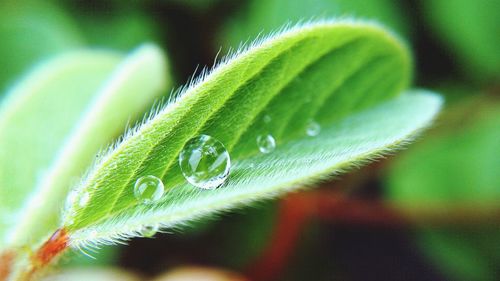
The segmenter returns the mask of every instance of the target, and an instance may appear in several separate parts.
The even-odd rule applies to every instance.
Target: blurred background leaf
[[[422,228],[418,235],[418,241],[423,250],[434,260],[455,280],[495,280],[499,273],[500,255],[499,225],[494,221],[500,208],[500,178],[497,171],[500,166],[500,104],[498,100],[485,97],[477,97],[454,105],[438,122],[431,135],[400,156],[391,168],[388,180],[388,192],[390,198],[403,208],[436,209],[452,213],[458,209],[469,206],[469,212],[478,212],[482,208],[493,215],[493,224],[467,226],[433,227]]]
[[[6,0],[0,2],[0,66],[0,92],[3,92],[7,86],[12,84],[14,80],[29,69],[31,65],[37,63],[50,56],[79,47],[84,45],[85,40],[80,33],[75,21],[63,9],[49,1],[23,0]]]
[[[20,210],[47,172],[59,151],[83,114],[92,103],[95,96],[102,84],[118,64],[122,56],[118,53],[109,51],[75,51],[50,60],[28,73],[9,91],[0,108],[0,180],[2,184],[0,188],[0,198],[2,214],[9,217],[1,219],[2,225],[0,231],[3,235],[7,226],[12,227],[18,218]],[[86,81],[82,86],[81,81]]]
[[[313,19],[319,19],[335,17],[345,17],[362,18],[376,20],[386,25],[401,34],[409,36],[411,27],[404,16],[405,12],[400,5],[399,1],[389,0],[321,0],[299,1],[277,0],[248,0],[242,4],[233,16],[224,24],[222,35],[222,41],[225,47],[231,46],[235,48],[241,43],[249,40],[259,35],[265,35],[279,28],[285,23],[293,23],[299,21],[307,21]]]
[[[500,77],[500,53],[498,49],[500,45],[500,18],[499,14],[500,8],[500,0],[481,0],[471,1],[467,0],[443,1],[426,0],[420,2],[423,6],[423,14],[428,20],[428,25],[434,33],[434,39],[444,44],[450,49],[447,51],[460,60],[461,65],[460,70],[471,77],[480,81],[486,81]]]
[[[147,13],[146,8],[140,1],[136,2],[131,1],[125,5],[118,1],[96,1],[93,5],[89,5],[84,2],[76,1],[66,1],[65,8],[77,22],[89,45],[94,47],[107,48],[124,51],[129,51],[138,46],[146,42],[164,45],[165,41],[155,20],[151,15]]]

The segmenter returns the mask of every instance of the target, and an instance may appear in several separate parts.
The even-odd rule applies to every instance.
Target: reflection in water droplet
[[[90,198],[90,194],[88,192],[84,192],[86,193],[83,193],[81,197],[80,196],[79,205],[80,207],[84,207],[88,202]]]
[[[229,175],[230,169],[230,157],[228,152],[222,143],[213,137],[206,135],[200,135],[188,141],[179,155],[179,164],[183,175],[189,183],[197,187],[205,189],[211,189],[219,187],[225,182]]]
[[[320,133],[321,129],[320,125],[316,122],[314,121],[310,121],[307,126],[306,129],[306,134],[309,136],[316,136]]]
[[[261,152],[266,154],[271,152],[275,150],[276,144],[275,140],[273,136],[269,134],[265,135],[259,135],[257,138],[257,144],[260,151]]]
[[[163,196],[164,192],[164,185],[160,179],[151,175],[147,175],[149,176],[145,176],[138,178],[134,186],[134,194],[135,198],[143,203],[148,204],[152,203],[158,200]]]
[[[159,227],[160,226],[156,224],[154,225],[143,226],[141,230],[141,233],[143,237],[153,237],[158,231]]]

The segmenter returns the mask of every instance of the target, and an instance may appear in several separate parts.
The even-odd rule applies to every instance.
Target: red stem
[[[69,238],[66,229],[62,228],[57,230],[56,230],[52,236],[31,256],[31,269],[23,276],[22,280],[29,280],[33,279],[33,276],[43,268],[51,263],[57,257],[67,249],[69,245]]]

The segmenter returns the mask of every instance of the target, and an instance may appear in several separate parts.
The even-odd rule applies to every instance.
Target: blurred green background
[[[126,53],[143,42],[155,42],[167,52],[177,88],[186,82],[198,66],[212,66],[217,53],[223,54],[285,25],[332,17],[369,19],[388,27],[407,42],[414,53],[414,86],[435,89],[446,97],[446,107],[435,125],[406,150],[379,162],[320,186],[318,192],[340,191],[346,211],[309,218],[296,227],[288,222],[301,217],[299,208],[291,212],[283,201],[268,202],[170,234],[157,235],[156,239],[135,239],[128,246],[106,248],[96,254],[96,261],[76,253],[62,261],[65,266],[113,266],[136,272],[144,276],[153,276],[178,266],[194,264],[228,269],[249,276],[272,280],[500,280],[500,0],[494,0],[265,0],[146,0],[142,1],[94,0],[1,0],[0,6],[0,90],[3,94],[19,79],[44,60],[74,49],[89,48],[111,49]],[[362,212],[374,203],[406,218],[404,223],[389,219],[379,224],[375,218],[385,218],[384,213]],[[283,248],[273,247],[273,242],[283,232],[292,241]],[[274,251],[282,254],[277,257],[265,255]]]

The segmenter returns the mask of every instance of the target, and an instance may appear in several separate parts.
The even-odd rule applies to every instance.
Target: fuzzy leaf
[[[59,213],[70,186],[93,160],[95,153],[123,131],[128,121],[139,116],[165,88],[167,83],[164,57],[159,49],[151,45],[145,45],[120,62],[115,55],[109,65],[101,66],[108,58],[96,51],[77,52],[50,63],[26,78],[11,95],[12,101],[5,104],[7,118],[1,118],[5,122],[2,141],[6,142],[6,146],[2,146],[2,157],[7,160],[20,159],[15,165],[8,161],[2,161],[1,180],[5,185],[0,188],[12,211],[21,204],[24,205],[14,217],[17,222],[8,233],[8,243],[15,245],[24,245],[39,242],[52,229],[57,226]],[[24,192],[10,196],[21,182]],[[46,169],[40,179],[35,178],[40,169]],[[26,174],[25,167],[31,167],[30,173]],[[29,197],[25,198],[30,191]]]
[[[101,158],[76,187],[65,211],[62,226],[67,229],[74,247],[103,243],[140,234],[141,226],[161,223],[163,227],[174,227],[199,217],[257,200],[274,196],[300,187],[395,148],[428,124],[439,109],[440,100],[436,95],[425,93],[408,94],[397,97],[406,86],[410,73],[410,64],[407,51],[391,34],[374,25],[350,21],[322,22],[296,27],[257,43],[227,60],[201,79],[190,86],[174,101],[159,109],[155,115],[125,136],[122,142],[114,146]],[[178,164],[178,155],[188,140],[200,134],[208,134],[221,141],[230,152],[232,164],[230,177],[224,186],[216,190],[204,191],[186,183]],[[163,179],[167,192],[158,202],[146,205],[139,203],[133,195],[135,180],[144,175],[153,175]],[[269,154],[260,154],[256,142],[257,135],[269,132],[277,139],[277,149]],[[317,137],[306,136],[305,129],[310,119],[316,120],[323,128]],[[264,115],[271,116],[271,122],[264,127]],[[78,204],[83,196],[90,198],[86,204]]]

